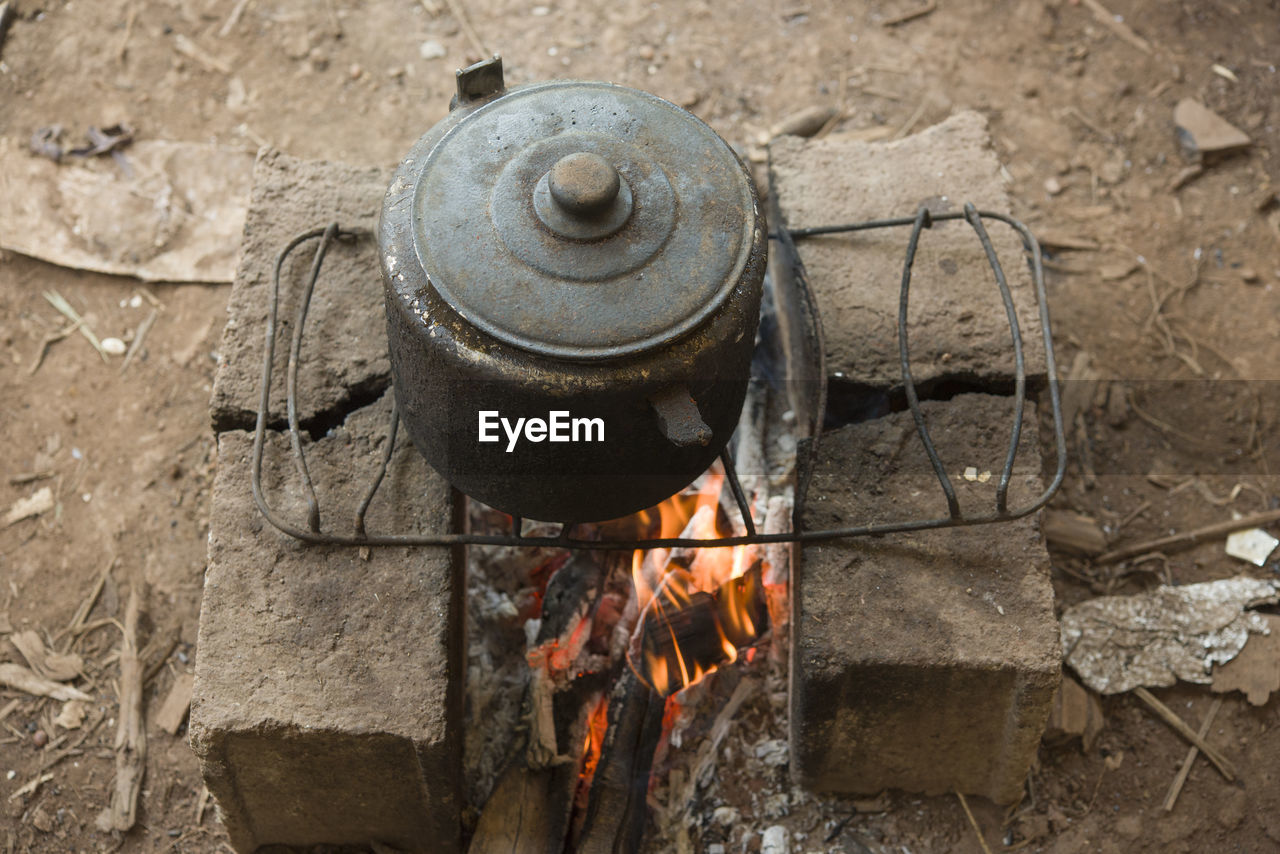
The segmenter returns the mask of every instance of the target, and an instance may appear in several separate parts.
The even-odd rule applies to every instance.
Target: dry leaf
[[[58,653],[46,647],[40,635],[34,629],[13,633],[9,638],[23,656],[33,671],[45,678],[65,682],[75,678],[81,674],[83,667],[83,660],[79,655]]]
[[[1204,685],[1212,681],[1211,666],[1231,661],[1245,645],[1250,633],[1266,634],[1269,628],[1260,614],[1245,609],[1278,601],[1280,582],[1239,576],[1214,582],[1181,586],[1160,586],[1150,593],[1134,596],[1101,597],[1072,606],[1062,615],[1062,640],[1064,660],[1090,689],[1106,695],[1142,687],[1171,686],[1179,679]]]
[[[1245,694],[1250,704],[1260,706],[1267,702],[1271,693],[1280,689],[1280,615],[1263,615],[1270,630],[1268,634],[1252,636],[1238,656],[1230,662],[1215,668],[1211,690],[1217,693],[1239,690]]]
[[[70,700],[65,702],[60,712],[54,719],[54,724],[66,730],[77,729],[82,725],[86,715],[86,706],[84,702],[79,700]]]
[[[93,701],[91,696],[71,686],[46,679],[19,664],[5,663],[0,665],[0,685],[5,685],[36,696],[45,696],[64,701],[72,700]]]
[[[21,520],[39,515],[53,508],[55,503],[51,487],[44,487],[28,497],[16,500],[3,519],[3,527],[7,527]]]

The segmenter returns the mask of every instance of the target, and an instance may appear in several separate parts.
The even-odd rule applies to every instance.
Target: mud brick
[[[218,437],[218,471],[213,491],[209,559],[200,621],[194,694],[190,715],[191,742],[237,852],[251,852],[264,845],[367,845],[376,841],[407,852],[450,852],[458,850],[464,645],[462,560],[453,550],[438,548],[373,548],[364,559],[355,548],[306,545],[279,532],[261,517],[250,492],[251,433],[229,430]],[[328,531],[350,532],[351,514],[369,484],[386,441],[390,394],[304,447]],[[456,526],[450,487],[402,440],[367,519],[369,532],[446,532]],[[273,507],[300,529],[307,525],[300,484],[284,434],[269,432],[263,474],[264,491]]]
[[[1009,214],[1010,205],[982,115],[962,111],[940,124],[897,142],[869,143],[834,135],[812,141],[784,135],[770,145],[771,186],[775,199],[772,221],[793,228],[912,216],[923,203],[934,213],[961,211],[966,200],[980,209]],[[953,378],[985,389],[1012,379],[1014,362],[1010,330],[995,279],[976,234],[965,221],[938,222],[922,234],[912,276],[909,324],[913,378],[922,385]],[[900,227],[797,240],[797,248],[824,325],[828,374],[846,382],[888,390],[901,385],[896,326],[902,273],[910,228]],[[987,219],[986,224],[1012,291],[1025,343],[1026,370],[1033,383],[1045,375],[1045,361],[1033,284],[1019,235],[1008,225]],[[783,252],[775,248],[773,271],[785,284],[791,274]]]
[[[307,316],[298,391],[299,419],[305,424],[313,423],[316,416],[376,399],[390,384],[382,290],[373,231],[391,173],[385,169],[297,159],[265,148],[256,160],[239,264],[230,297],[211,403],[211,416],[215,430],[252,429],[258,408],[269,288],[277,255],[295,235],[337,221],[343,229],[365,232],[356,242],[338,242],[328,251]],[[298,303],[318,242],[313,240],[297,247],[282,270],[271,409],[276,424],[283,424],[286,364]]]
[[[799,571],[793,575],[791,726],[793,772],[800,783],[815,790],[867,794],[893,788],[934,795],[955,789],[1005,803],[1017,799],[1044,727],[1060,675],[1060,650],[1046,550],[1035,515],[1015,522],[805,545]],[[910,413],[903,412],[825,433],[802,519],[805,530],[948,516],[945,499],[918,441]],[[948,401],[925,402],[922,409],[964,511],[973,514],[994,511],[998,476],[1006,454],[1013,409],[1011,398],[966,393]],[[1034,414],[1030,405],[1008,495],[1011,508],[1030,505],[1042,491]]]

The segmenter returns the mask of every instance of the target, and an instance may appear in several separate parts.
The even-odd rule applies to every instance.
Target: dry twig
[[[224,38],[230,34],[231,30],[235,27],[251,0],[239,0],[232,9],[228,17],[218,32],[219,38]]]
[[[931,13],[937,9],[937,5],[936,0],[927,0],[924,6],[881,21],[881,26],[888,28],[900,25],[927,15]]]
[[[1163,805],[1163,809],[1167,812],[1172,810],[1183,786],[1188,776],[1195,759],[1199,752],[1199,748],[1194,744],[1189,748],[1185,759],[1178,773],[1172,783]],[[1223,699],[1220,695],[1213,702],[1201,725],[1198,734],[1202,740],[1207,736],[1213,720],[1223,704]]]
[[[150,329],[158,317],[159,310],[153,307],[147,316],[139,326],[132,342],[123,360],[120,370],[121,375],[125,372],[136,354],[140,349]]]
[[[482,60],[487,58],[491,55],[468,19],[459,0],[445,0],[451,13],[459,24],[471,45]]]
[[[31,794],[35,792],[43,783],[51,781],[54,776],[52,773],[40,774],[16,790],[9,796],[9,800],[14,800],[24,795]]]
[[[1144,702],[1160,717],[1189,742],[1199,748],[1229,782],[1234,782],[1238,774],[1232,763],[1219,751],[1193,730],[1175,713],[1150,693],[1146,688],[1140,686],[1133,689],[1132,693]]]
[[[224,74],[230,74],[232,70],[231,66],[224,60],[210,53],[183,34],[179,33],[175,36],[174,45],[175,50],[195,61],[209,71],[218,71]]]
[[[126,612],[120,657],[119,722],[114,746],[116,757],[116,775],[109,806],[98,816],[96,823],[100,830],[128,831],[136,822],[137,803],[144,773],[147,748],[143,707],[143,668],[138,652],[138,629],[140,605],[139,582],[135,582],[131,589]]]
[[[127,56],[128,46],[134,27],[135,22],[137,15],[137,8],[135,4],[131,2],[128,7],[124,31],[120,44],[117,51],[117,61],[123,65]]]
[[[1280,508],[1247,516],[1239,519],[1216,523],[1176,534],[1119,548],[1098,556],[1093,562],[1097,564],[1112,563],[1145,553],[1165,550],[1193,545],[1207,539],[1226,535],[1237,531],[1269,524],[1280,520]]]
[[[1092,12],[1096,19],[1119,37],[1134,47],[1149,55],[1153,53],[1152,45],[1137,34],[1097,0],[1083,0],[1083,4]]]
[[[79,328],[83,321],[76,321],[57,331],[47,334],[42,340],[36,357],[28,370],[28,376],[34,375],[41,366],[49,347],[53,344],[64,339]]]
[[[93,609],[109,575],[118,560],[114,555],[107,563],[99,574],[98,578],[89,594],[77,609],[74,616],[64,631],[66,638],[61,651],[68,652],[76,636],[80,634],[82,629],[89,614]]]
[[[993,854],[970,808],[964,795],[956,789],[955,793],[969,822],[973,828],[976,835],[985,854]]]
[[[57,291],[44,291],[43,296],[54,308],[70,320],[91,345],[96,349],[105,363],[109,361],[107,354],[103,349],[99,339],[85,323],[83,319]]]

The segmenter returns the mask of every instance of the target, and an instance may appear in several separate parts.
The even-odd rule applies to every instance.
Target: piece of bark
[[[1046,540],[1050,546],[1089,556],[1100,554],[1106,549],[1107,544],[1105,535],[1094,518],[1068,511],[1046,509],[1043,514],[1041,525]]]
[[[45,696],[65,702],[71,700],[92,701],[91,696],[73,687],[43,678],[27,668],[17,664],[5,663],[0,665],[0,684],[37,696]]]
[[[194,678],[194,674],[188,673],[179,673],[175,679],[156,717],[156,722],[159,728],[172,735],[176,735],[189,709],[192,697]]]
[[[130,830],[136,822],[137,804],[144,774],[147,748],[143,704],[143,667],[138,650],[138,629],[140,606],[139,585],[136,581],[131,590],[126,610],[119,662],[120,667],[118,725],[114,748],[116,756],[116,773],[109,806],[98,815],[95,824],[102,832]]]
[[[513,762],[502,774],[482,813],[469,849],[474,854],[537,854],[562,850],[572,795],[571,791],[566,795],[562,779],[566,772],[559,768],[532,769],[520,762]],[[576,780],[576,767],[571,774]]]
[[[1251,705],[1260,706],[1266,704],[1271,693],[1280,689],[1280,615],[1266,614],[1261,616],[1268,624],[1271,633],[1251,635],[1241,652],[1233,659],[1225,664],[1215,667],[1211,688],[1216,694],[1236,690],[1243,692]]]
[[[1104,726],[1104,717],[1101,703],[1096,695],[1088,691],[1064,672],[1061,685],[1055,697],[1046,728],[1044,739],[1048,744],[1063,743],[1080,736],[1082,746],[1086,752],[1091,750],[1094,742]]]

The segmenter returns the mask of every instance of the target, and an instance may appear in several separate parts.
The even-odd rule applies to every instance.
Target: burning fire
[[[736,661],[741,648],[750,646],[768,625],[759,568],[752,546],[724,548],[637,550],[633,556],[632,574],[640,613],[638,641],[628,653],[628,661],[639,677],[662,696],[669,696],[693,684],[723,664]],[[732,535],[719,503],[726,475],[713,469],[696,495],[677,494],[651,511],[643,511],[642,525],[653,529],[656,515],[658,537],[718,538]]]

